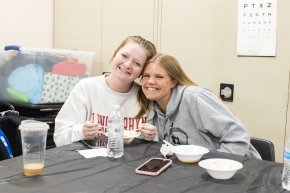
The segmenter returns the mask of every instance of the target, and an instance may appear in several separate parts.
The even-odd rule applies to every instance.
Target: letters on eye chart
[[[277,4],[277,0],[259,0],[255,1],[251,0],[238,0],[238,23],[237,46],[237,55],[244,56],[275,56],[276,48],[276,22]]]

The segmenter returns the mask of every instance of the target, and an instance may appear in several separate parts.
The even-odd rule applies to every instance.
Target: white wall
[[[0,0],[0,46],[13,45],[19,45],[29,47],[53,48],[53,18],[54,14],[53,9],[53,0]]]
[[[54,44],[55,48],[70,49],[74,49],[88,51],[92,51],[96,53],[93,68],[92,70],[94,74],[101,73],[101,54],[102,38],[101,40],[102,32],[102,0],[55,0],[55,5],[54,9],[55,17],[54,23],[55,29],[54,31],[55,35],[54,40]]]
[[[251,135],[269,139],[275,143],[276,160],[282,162],[286,117],[286,109],[288,104],[289,63],[290,57],[286,50],[290,49],[290,41],[289,37],[290,31],[289,22],[287,21],[290,16],[289,10],[290,2],[286,0],[278,0],[277,23],[277,38],[276,57],[238,57],[235,55],[236,45],[237,21],[237,10],[226,7],[237,8],[237,1],[233,1],[227,0],[223,5],[223,9],[227,8],[221,15],[223,20],[222,27],[223,33],[217,38],[221,38],[221,57],[219,69],[220,69],[220,82],[229,82],[235,84],[235,101],[231,104],[227,104],[232,110],[238,114],[240,118],[250,131]]]
[[[183,67],[189,76],[196,82],[209,88],[219,95],[219,83],[231,83],[235,85],[234,102],[224,102],[240,119],[244,124],[252,136],[268,139],[274,143],[276,150],[276,157],[277,161],[282,161],[288,96],[289,66],[290,57],[285,51],[290,49],[289,38],[290,30],[286,19],[290,15],[285,7],[289,7],[289,0],[278,0],[277,49],[277,53],[276,57],[239,57],[236,55],[237,29],[237,1],[228,0],[216,1],[209,0],[197,1],[182,0],[178,1],[174,0],[161,0],[162,6],[161,36],[160,40],[161,52],[169,53],[175,56],[180,60]]]

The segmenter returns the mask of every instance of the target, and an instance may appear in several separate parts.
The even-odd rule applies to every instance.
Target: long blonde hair
[[[171,80],[176,82],[176,86],[189,86],[198,85],[192,81],[186,74],[183,70],[180,64],[176,58],[172,56],[160,53],[156,55],[145,64],[144,69],[148,66],[148,64],[152,63],[154,62],[159,64],[168,74],[171,79]],[[137,99],[140,106],[140,109],[136,117],[139,117],[144,115],[149,108],[149,101],[145,96],[141,89],[140,89],[137,95]],[[142,74],[141,79],[142,80],[143,79],[143,75]]]
[[[113,54],[110,61],[112,61],[115,56],[120,49],[129,43],[135,43],[137,44],[146,50],[147,57],[146,62],[142,70],[141,74],[142,74],[148,61],[149,60],[157,54],[156,48],[154,44],[140,36],[129,36],[125,38],[116,49]],[[137,96],[138,102],[140,106],[140,112],[144,110],[142,109],[148,109],[148,104],[145,103],[146,98],[145,98],[144,94],[143,96],[140,96],[140,103],[139,100],[139,93],[142,93],[142,89],[140,85],[139,86],[139,90]],[[143,112],[142,116],[144,114]]]

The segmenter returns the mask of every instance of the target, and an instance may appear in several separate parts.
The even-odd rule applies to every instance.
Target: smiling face
[[[158,62],[159,61],[155,61],[153,62],[148,64],[143,74],[142,87],[143,92],[147,99],[156,101],[165,113],[166,111],[166,107],[170,99],[171,94],[172,92],[172,88],[174,88],[176,84],[176,82],[170,78],[170,77],[164,68],[162,68]]]
[[[112,74],[114,74],[120,81],[124,81],[130,83],[140,76],[145,63],[147,59],[146,50],[136,43],[131,42],[127,44],[120,49],[115,55],[111,62],[112,66]]]

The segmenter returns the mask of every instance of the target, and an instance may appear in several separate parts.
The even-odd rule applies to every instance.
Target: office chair
[[[264,139],[259,138],[251,137],[250,143],[251,141],[251,143],[261,156],[262,158],[262,160],[275,161],[275,152],[274,145],[271,141]]]

